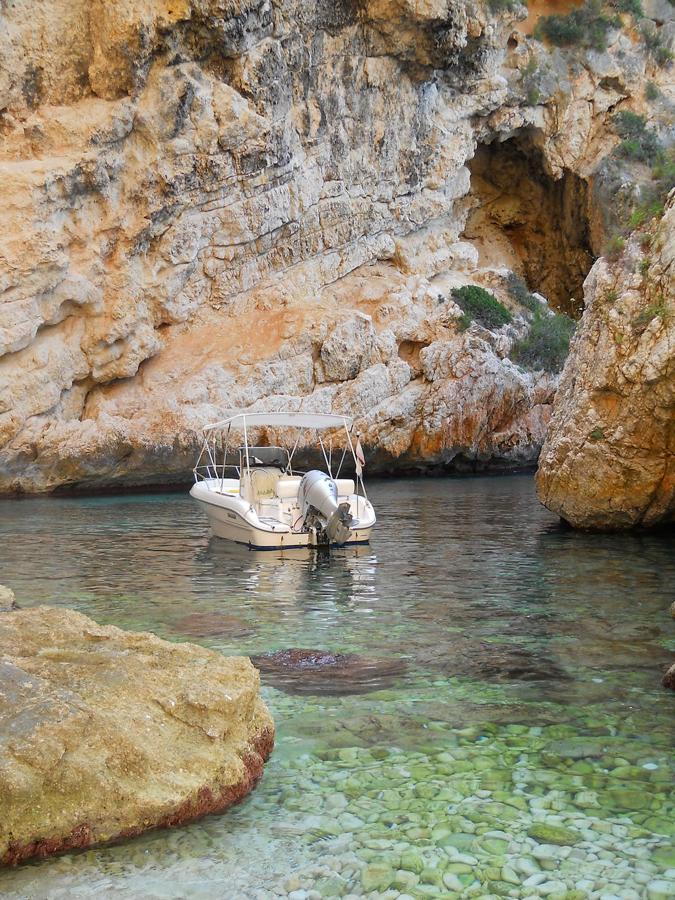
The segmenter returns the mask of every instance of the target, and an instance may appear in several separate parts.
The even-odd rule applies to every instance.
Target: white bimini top
[[[281,412],[240,412],[218,422],[209,424],[203,428],[204,432],[215,429],[222,429],[229,426],[233,427],[250,428],[269,426],[285,427],[322,430],[343,427],[349,430],[352,424],[352,417],[332,414]]]

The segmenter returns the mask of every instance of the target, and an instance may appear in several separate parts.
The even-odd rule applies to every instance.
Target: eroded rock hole
[[[468,164],[471,172],[471,209],[464,234],[479,250],[481,266],[508,266],[525,278],[530,289],[542,293],[555,308],[577,316],[583,307],[583,282],[594,261],[589,229],[589,189],[583,179],[570,172],[555,180],[546,170],[541,153],[526,135],[502,142],[480,145],[474,157]]]
[[[422,364],[420,358],[420,354],[422,350],[429,346],[429,341],[424,341],[404,340],[399,344],[398,351],[399,357],[409,365],[415,378],[422,373]]]

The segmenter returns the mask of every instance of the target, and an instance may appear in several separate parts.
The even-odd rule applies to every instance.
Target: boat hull
[[[208,489],[204,482],[194,484],[190,493],[207,517],[214,536],[258,550],[273,550],[297,548],[310,548],[318,546],[315,533],[292,531],[290,527],[279,522],[261,521],[250,504],[237,495],[218,493]],[[373,511],[371,516],[356,528],[350,529],[349,539],[335,547],[368,543],[375,521],[375,516]],[[368,503],[368,511],[372,511],[372,507]]]

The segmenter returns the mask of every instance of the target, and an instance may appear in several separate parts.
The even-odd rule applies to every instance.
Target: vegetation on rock
[[[461,308],[465,314],[461,321],[461,325],[465,327],[473,320],[487,328],[494,329],[511,322],[513,317],[507,308],[492,294],[479,286],[471,285],[466,285],[452,290],[453,298]]]
[[[588,0],[584,5],[565,14],[557,14],[540,17],[534,31],[534,36],[560,47],[580,46],[602,51],[607,48],[607,35],[611,29],[622,26],[621,14],[631,15],[634,20],[642,20],[644,16],[641,0]],[[641,31],[647,47],[661,65],[665,65],[673,56],[663,44],[652,23],[642,23]]]
[[[541,308],[541,302],[530,292],[524,279],[514,272],[510,272],[507,278],[507,289],[511,297],[531,312],[538,312]]]
[[[506,11],[512,11],[520,5],[527,5],[527,0],[501,0],[488,0],[488,5],[492,13],[498,13]]]
[[[574,9],[565,15],[557,14],[541,17],[534,30],[535,37],[561,47],[580,45],[603,51],[607,46],[607,35],[610,29],[619,27],[621,23],[619,17],[607,13],[601,0],[589,0],[578,9]]]
[[[660,95],[660,91],[657,85],[653,81],[649,81],[645,88],[645,98],[650,101],[656,100]]]
[[[522,84],[525,90],[525,94],[528,105],[534,105],[539,101],[541,94],[541,90],[539,84],[539,71],[537,61],[533,56],[521,71],[521,78]]]
[[[609,260],[617,260],[622,253],[625,247],[625,238],[620,235],[616,235],[609,239],[605,247],[604,254]]]
[[[623,139],[615,148],[610,159],[616,167],[623,162],[638,162],[650,167],[649,179],[636,184],[632,202],[625,213],[625,222],[617,224],[615,232],[606,243],[603,254],[611,260],[617,260],[623,251],[627,237],[653,219],[662,217],[668,195],[675,186],[675,148],[665,148],[654,130],[648,126],[644,117],[630,110],[622,110],[611,119],[615,130]],[[645,233],[640,240],[643,249],[649,249],[650,235]]]
[[[625,158],[637,160],[651,164],[655,163],[662,152],[662,148],[656,133],[651,129],[647,127],[644,117],[631,111],[621,111],[614,116],[612,122],[616,131],[623,140],[616,150],[617,154]]]
[[[635,329],[639,331],[646,329],[649,324],[656,318],[666,319],[670,314],[663,301],[651,304],[643,310],[632,320],[632,324]]]
[[[666,67],[673,61],[673,54],[664,42],[654,23],[650,21],[646,21],[641,24],[640,32],[645,44],[647,51],[653,58],[659,66]]]
[[[537,310],[527,336],[515,344],[511,353],[511,358],[524,368],[532,370],[542,370],[553,373],[562,371],[569,350],[571,338],[574,332],[575,324],[571,318],[561,313],[550,313]]]
[[[524,279],[512,271],[507,278],[507,290],[513,299],[532,313],[533,317],[529,331],[525,338],[515,343],[511,352],[511,359],[525,369],[537,371],[543,370],[550,373],[556,373],[561,371],[569,351],[570,341],[575,329],[575,323],[568,315],[557,313],[550,313],[537,298],[530,292]]]
[[[642,7],[641,0],[612,0],[611,6],[621,13],[626,13],[630,14],[636,18],[640,18],[644,16],[644,12]]]

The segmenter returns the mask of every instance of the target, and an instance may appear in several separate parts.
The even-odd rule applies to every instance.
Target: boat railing
[[[193,468],[195,482],[204,481],[222,481],[227,478],[240,478],[240,472],[239,467],[233,464],[225,464],[207,463],[209,464],[198,465]]]

